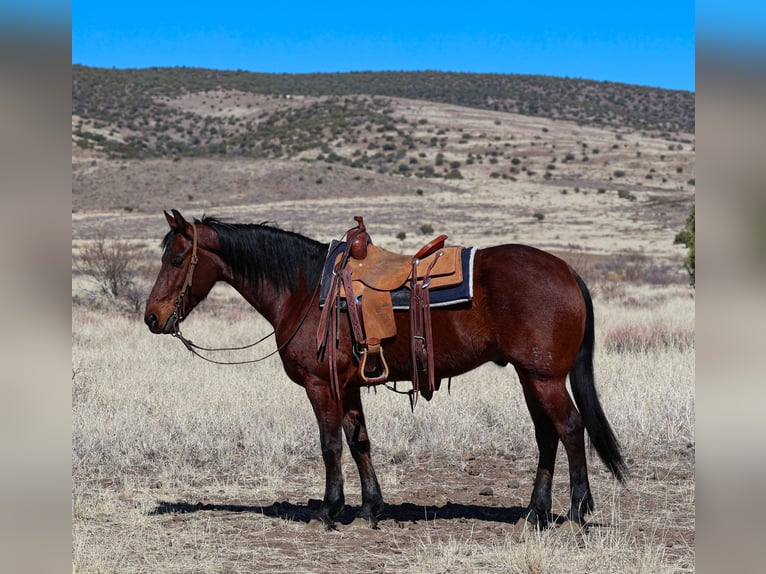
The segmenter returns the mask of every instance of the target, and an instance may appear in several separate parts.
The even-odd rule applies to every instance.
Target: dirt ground
[[[294,468],[277,497],[246,496],[246,485],[240,485],[241,495],[236,498],[214,478],[174,491],[162,488],[122,498],[126,512],[144,499],[142,529],[150,532],[154,543],[136,542],[134,551],[127,547],[122,565],[126,571],[160,571],[185,570],[183,560],[189,560],[193,570],[204,570],[208,559],[215,571],[322,572],[351,569],[358,572],[429,571],[434,567],[446,571],[507,571],[496,558],[476,554],[476,548],[524,547],[536,534],[522,517],[534,474],[534,457],[474,457],[468,453],[459,460],[428,458],[416,460],[384,460],[377,464],[387,505],[375,531],[364,521],[353,519],[360,503],[357,479],[352,465],[346,465],[346,508],[333,531],[310,519],[322,493],[320,461],[315,468]],[[662,554],[663,571],[693,571],[695,549],[693,448],[671,458],[644,459],[639,467],[632,466],[629,484],[620,487],[601,466],[591,465],[591,482],[597,508],[584,529],[574,526],[564,518],[569,493],[565,461],[560,460],[554,483],[554,514],[556,523],[549,533],[565,547],[588,549],[598,539],[613,539],[620,552],[650,550]],[[94,531],[112,526],[91,521],[83,527]],[[555,571],[555,566],[549,562],[543,571]],[[520,571],[531,571],[520,563]],[[390,475],[397,477],[393,486]]]

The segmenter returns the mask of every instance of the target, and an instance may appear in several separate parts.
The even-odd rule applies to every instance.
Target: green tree
[[[677,234],[674,241],[675,244],[684,244],[689,250],[688,254],[684,261],[684,265],[690,277],[690,286],[695,287],[695,206],[692,207],[686,221],[684,229]]]

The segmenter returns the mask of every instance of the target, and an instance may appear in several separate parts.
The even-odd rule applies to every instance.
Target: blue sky
[[[435,70],[464,72],[537,74],[622,82],[675,89],[695,90],[695,12],[692,0],[594,1],[589,2],[553,1],[418,2],[394,0],[342,2],[268,1],[171,2],[135,0],[128,3],[84,0],[74,0],[72,7],[72,62],[93,66],[127,68],[158,66],[186,66],[282,73],[400,70]]]

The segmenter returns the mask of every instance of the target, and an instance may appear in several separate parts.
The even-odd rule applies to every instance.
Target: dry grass
[[[653,506],[658,498],[693,509],[693,487],[656,482],[682,466],[694,441],[694,339],[682,338],[674,345],[657,344],[620,348],[606,344],[614,334],[637,324],[663,325],[671,332],[693,329],[693,300],[683,288],[640,288],[628,292],[623,300],[596,301],[598,316],[597,380],[603,404],[623,444],[634,475],[633,491],[636,501],[621,508],[623,493],[607,480],[602,465],[592,458],[594,488],[600,510],[593,522],[608,525],[585,533],[560,528],[542,533],[524,531],[523,521],[515,525],[478,522],[468,530],[427,520],[406,528],[395,521],[378,532],[342,529],[337,533],[316,532],[298,521],[283,521],[252,511],[154,515],[160,501],[251,505],[256,501],[301,501],[322,495],[323,479],[315,420],[302,389],[285,379],[278,358],[256,366],[219,367],[191,358],[176,340],[149,335],[135,317],[73,308],[73,571],[82,572],[248,571],[257,568],[276,571],[315,571],[359,559],[360,543],[370,570],[532,572],[582,571],[601,572],[663,572],[687,569],[693,562],[693,547],[668,554],[667,518]],[[486,460],[516,460],[507,471],[523,470],[520,489],[495,481],[495,490],[506,493],[500,506],[525,504],[535,450],[532,426],[512,369],[486,366],[453,381],[451,393],[438,392],[431,403],[421,401],[412,414],[404,398],[382,390],[364,396],[382,487],[390,502],[420,496],[412,488],[411,472],[439,473],[443,469],[475,480]],[[243,343],[268,331],[264,322],[230,300],[231,293],[223,289],[189,320],[185,333],[193,339]],[[423,498],[444,505],[457,484],[425,481]],[[560,455],[554,510],[566,506],[566,460]],[[345,455],[348,504],[359,504],[358,483],[350,456]],[[634,507],[654,500],[651,511]]]

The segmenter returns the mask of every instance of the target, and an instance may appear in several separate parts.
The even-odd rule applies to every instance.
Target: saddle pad
[[[460,258],[463,280],[459,285],[444,288],[432,287],[430,291],[430,307],[443,307],[471,301],[473,296],[473,266],[475,253],[478,247],[461,248]],[[320,307],[324,306],[332,279],[333,267],[338,255],[344,252],[345,242],[333,240],[330,244],[322,275],[320,291]],[[410,291],[406,286],[391,292],[393,310],[409,310]],[[341,308],[345,309],[345,302],[341,300]]]

